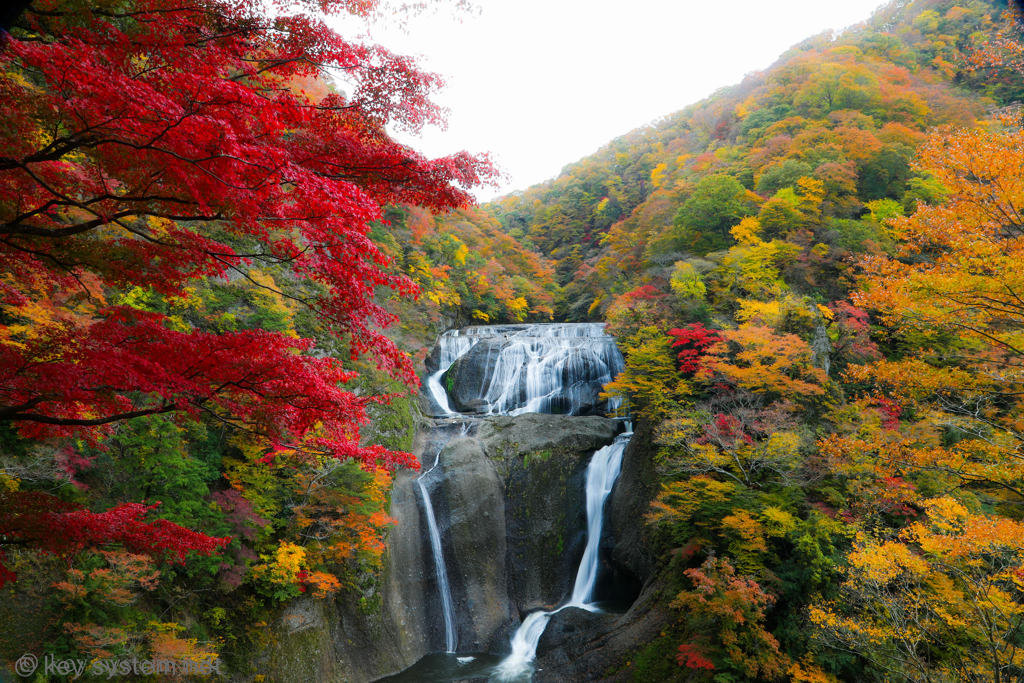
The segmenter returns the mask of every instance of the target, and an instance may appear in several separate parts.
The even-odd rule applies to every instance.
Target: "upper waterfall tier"
[[[440,339],[427,362],[430,373],[427,383],[427,390],[442,414],[471,413],[514,415],[531,412],[573,415],[603,414],[610,408],[599,396],[602,386],[612,380],[623,368],[623,359],[612,337],[606,334],[602,323],[562,324],[532,324],[470,327],[446,332]]]

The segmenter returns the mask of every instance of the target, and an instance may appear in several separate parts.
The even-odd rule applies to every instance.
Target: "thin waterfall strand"
[[[619,475],[625,446],[629,437],[619,439],[595,453],[587,470],[586,492],[588,533],[587,543],[577,575],[571,599],[569,605],[590,609],[599,566],[599,551],[603,521],[603,512],[605,504]]]
[[[453,600],[452,600],[440,536],[429,492],[423,480],[438,466],[440,453],[451,439],[447,439],[438,447],[433,466],[416,479],[422,495],[427,519],[436,577],[442,604],[446,636],[446,651],[451,654],[457,651],[458,642]],[[460,436],[466,436],[468,425],[462,424]]]

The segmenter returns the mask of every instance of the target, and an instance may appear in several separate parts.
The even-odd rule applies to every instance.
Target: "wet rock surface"
[[[671,613],[658,600],[662,587],[655,582],[650,582],[630,609],[625,614],[590,614],[578,609],[567,609],[553,616],[539,644],[533,683],[582,683],[586,681],[600,681],[605,683],[633,681],[632,672],[622,669],[626,657],[653,640],[672,619]]]
[[[446,519],[441,528],[443,538],[447,535],[451,540],[451,551],[446,556],[459,630],[459,646],[462,651],[485,651],[494,634],[510,620],[506,568],[503,559],[506,555],[505,504],[502,481],[479,441],[471,438],[461,438],[450,441],[441,453],[440,462],[444,474],[440,488],[446,508]]]

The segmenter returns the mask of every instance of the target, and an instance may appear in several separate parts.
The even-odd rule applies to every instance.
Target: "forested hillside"
[[[511,237],[551,258],[560,288],[553,310],[560,320],[606,320],[625,354],[628,368],[605,390],[626,399],[664,479],[646,522],[678,620],[628,662],[635,680],[974,681],[1018,680],[1022,670],[1021,491],[1021,231],[1024,140],[1016,101],[1024,98],[1020,25],[1004,22],[999,4],[927,0],[886,4],[861,26],[813,37],[789,50],[777,63],[675,114],[623,136],[549,181],[485,206]]]
[[[864,242],[885,243],[865,207],[868,202],[890,199],[909,213],[918,201],[938,202],[942,191],[927,172],[910,168],[915,151],[932,125],[973,125],[988,107],[1005,105],[1024,96],[1020,82],[1008,69],[970,70],[959,52],[992,33],[1000,10],[986,2],[893,2],[882,8],[867,22],[838,35],[824,33],[795,46],[768,69],[752,73],[740,84],[717,91],[709,98],[613,141],[594,155],[566,167],[556,179],[488,205],[489,214],[498,217],[509,234],[555,261],[559,284],[565,286],[555,314],[569,320],[600,319],[619,297],[639,284],[654,284],[667,292],[672,265],[684,255],[691,259],[738,245],[729,231],[743,217],[757,218],[769,240],[780,237],[802,249],[785,260],[794,264],[816,259],[814,270],[827,274],[850,253],[865,251]],[[789,289],[808,291],[825,286],[794,273],[785,280]],[[826,256],[810,253],[816,243],[830,247]],[[815,182],[802,189],[796,182],[803,177]],[[695,268],[709,270],[709,264],[694,263]]]

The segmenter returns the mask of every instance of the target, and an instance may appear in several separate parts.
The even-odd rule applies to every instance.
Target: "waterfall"
[[[514,416],[532,412],[572,415],[600,413],[618,408],[618,403],[601,402],[599,393],[623,368],[623,360],[612,338],[599,323],[537,324],[479,326],[445,332],[438,341],[438,367],[426,380],[426,390],[444,417],[465,416],[453,409],[470,401],[477,414]],[[598,612],[591,602],[597,577],[604,505],[618,476],[629,432],[594,454],[586,472],[587,542],[570,599],[566,605]],[[455,612],[440,536],[426,480],[439,463],[441,452],[450,439],[441,438],[432,467],[416,479],[424,502],[437,583],[441,595],[448,653],[457,653],[458,643]],[[511,640],[513,653],[494,670],[500,681],[529,680],[538,643],[554,611],[529,614]],[[445,376],[462,357],[464,361],[457,370],[460,385],[450,395],[444,384]],[[438,421],[434,429],[443,430],[452,424]],[[462,435],[467,433],[470,421],[461,423]],[[468,376],[473,386],[464,386]]]
[[[514,635],[511,642],[512,652],[495,670],[495,678],[502,682],[529,681],[532,675],[532,663],[536,656],[537,647],[551,616],[568,607],[577,607],[593,612],[599,609],[591,602],[599,568],[599,548],[603,523],[603,508],[620,472],[623,453],[632,433],[628,432],[619,436],[615,442],[597,451],[593,456],[587,470],[586,493],[587,517],[587,543],[576,578],[571,598],[568,603],[550,612],[540,611],[529,614]]]
[[[614,443],[601,449],[594,454],[587,470],[586,493],[587,515],[587,543],[577,575],[569,605],[589,609],[596,581],[599,564],[599,548],[603,523],[603,512],[604,506],[620,473],[623,454],[631,433],[619,436]]]
[[[442,441],[437,450],[433,466],[416,479],[418,485],[423,498],[426,515],[435,570],[435,574],[441,598],[446,636],[446,652],[451,653],[456,652],[458,642],[453,601],[451,595],[446,566],[438,528],[429,491],[424,482],[425,478],[436,468],[439,462],[440,454],[451,438]],[[468,430],[468,425],[462,424],[460,436],[465,436]]]

